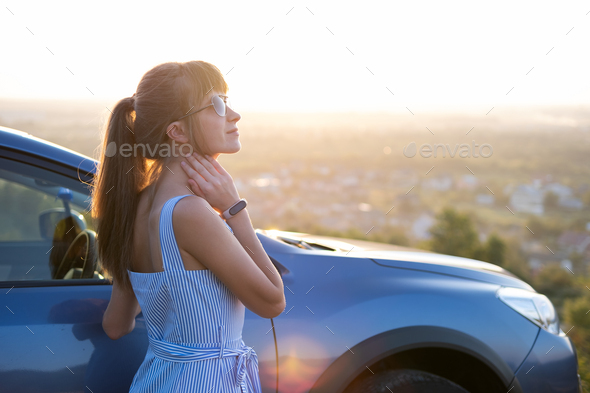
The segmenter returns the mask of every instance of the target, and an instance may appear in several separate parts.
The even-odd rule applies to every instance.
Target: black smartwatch
[[[239,212],[244,209],[247,205],[247,201],[243,198],[242,197],[239,201],[234,204],[229,208],[222,213],[222,217],[226,220],[227,220],[234,216]]]

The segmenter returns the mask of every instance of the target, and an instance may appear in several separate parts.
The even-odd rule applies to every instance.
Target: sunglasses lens
[[[219,116],[225,116],[226,114],[226,107],[225,103],[222,98],[218,96],[214,96],[213,98],[213,102],[214,108],[216,112]]]

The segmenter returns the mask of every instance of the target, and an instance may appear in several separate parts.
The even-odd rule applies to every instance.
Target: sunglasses
[[[227,104],[228,96],[222,95],[214,95],[211,99],[211,104],[199,109],[194,111],[190,111],[186,114],[175,121],[177,121],[182,119],[186,117],[199,112],[211,106],[213,106],[218,116],[223,117],[227,114],[227,107],[229,104],[228,102]]]

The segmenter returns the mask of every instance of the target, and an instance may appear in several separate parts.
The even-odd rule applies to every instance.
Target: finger
[[[208,160],[196,152],[192,154],[198,159],[198,160],[201,164],[212,176],[216,176],[217,171]]]
[[[202,181],[206,182],[206,178],[205,180],[200,173],[194,169],[193,168],[192,164],[188,163],[184,161],[181,161],[181,166],[182,168],[189,177],[190,178],[197,182]],[[197,165],[201,165],[199,164],[197,163]]]
[[[199,157],[196,153],[192,153],[194,154],[186,157],[187,160],[206,181],[211,182],[213,181],[213,176],[211,172],[204,166],[204,159]]]
[[[203,198],[205,197],[204,194],[198,185],[193,179],[190,179],[188,180],[189,186],[186,187],[191,191],[191,193]]]
[[[206,157],[206,158],[217,171],[219,173],[223,175],[229,175],[229,173],[221,166],[217,160],[209,156]]]

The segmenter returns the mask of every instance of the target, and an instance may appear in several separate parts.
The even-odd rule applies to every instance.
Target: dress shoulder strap
[[[161,211],[159,225],[160,245],[162,256],[163,266],[165,271],[172,270],[185,270],[173,229],[172,216],[173,211],[178,201],[193,194],[187,194],[185,195],[177,196],[170,199],[165,203]],[[227,228],[233,233],[233,231],[229,225],[224,221]]]
[[[184,270],[184,266],[176,240],[173,229],[172,220],[172,216],[173,210],[178,201],[191,194],[172,197],[165,203],[161,210],[159,228],[160,242],[160,246],[162,254],[163,266],[165,271],[174,270]]]

